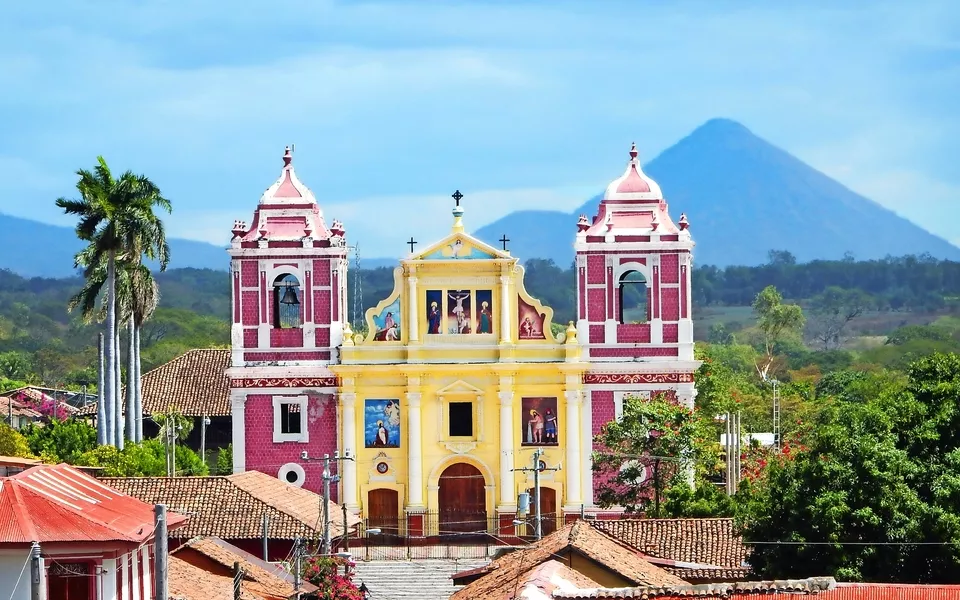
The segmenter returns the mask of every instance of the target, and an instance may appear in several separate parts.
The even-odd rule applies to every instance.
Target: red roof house
[[[151,544],[154,537],[154,507],[117,491],[72,467],[63,464],[36,466],[14,475],[0,479],[0,589],[11,591],[13,599],[30,599],[31,584],[28,558],[33,541],[40,544],[43,568],[41,574],[41,597],[70,600],[110,600],[119,599],[142,600],[153,597],[152,583],[153,561]],[[186,517],[168,512],[168,529],[185,525]]]

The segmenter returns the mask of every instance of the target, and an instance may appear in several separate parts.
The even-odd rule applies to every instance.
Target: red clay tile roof
[[[234,600],[232,575],[211,572],[195,566],[176,556],[170,556],[168,560],[168,587],[171,600]],[[250,591],[247,586],[241,585],[240,600],[281,600],[281,597],[267,597]]]
[[[145,415],[165,411],[173,406],[186,416],[231,416],[230,384],[225,372],[230,363],[231,349],[193,349],[169,362],[149,371],[142,376],[143,410]],[[88,416],[96,414],[96,403],[90,403],[78,413]],[[125,394],[121,394],[121,403],[125,402]]]
[[[553,597],[569,600],[611,600],[627,598],[670,600],[681,600],[691,598],[753,598],[758,596],[785,595],[796,596],[820,594],[835,589],[837,584],[832,577],[816,577],[807,579],[746,582],[656,587],[614,588],[587,588],[574,591],[558,590],[553,593]]]
[[[709,582],[714,583],[735,582],[748,580],[752,572],[749,567],[735,568],[695,568],[671,566],[658,564],[659,567],[681,578],[691,582],[702,583]]]
[[[748,550],[734,528],[733,518],[689,518],[685,519],[648,519],[600,520],[593,521],[593,526],[652,557],[695,564],[699,567],[718,567],[739,569],[743,567],[748,558]]]
[[[556,590],[573,590],[599,586],[598,584],[586,576],[568,567],[564,563],[554,560],[548,560],[532,569],[520,578],[518,583],[515,587],[516,591],[516,597],[523,598],[532,598],[537,597],[537,591],[548,597]],[[503,598],[510,598],[514,595],[512,590]]]
[[[14,417],[25,417],[31,420],[36,420],[44,417],[40,412],[30,407],[23,402],[14,397],[15,392],[8,392],[0,397],[0,419],[9,424],[7,419],[10,415],[11,407],[12,402],[12,413]]]
[[[36,466],[14,475],[0,479],[0,543],[61,542],[120,541],[140,544],[152,539],[154,528],[154,506],[109,488],[99,481],[65,464]],[[183,516],[168,512],[167,523],[173,532],[187,519]]]
[[[556,559],[563,552],[569,550],[584,556],[637,585],[659,586],[672,585],[686,585],[685,581],[643,560],[635,550],[594,528],[584,521],[577,521],[525,548],[517,550],[494,561],[484,569],[488,573],[464,587],[451,596],[451,600],[501,600],[508,597],[516,587],[516,582],[539,564]]]
[[[198,566],[202,566],[203,562],[196,561],[193,555],[200,555],[217,565],[222,569],[207,569],[228,576],[232,571],[234,563],[239,563],[244,573],[243,589],[262,596],[286,598],[294,594],[294,577],[280,565],[267,563],[247,552],[216,537],[204,537],[191,540],[170,554]],[[308,593],[316,590],[315,586],[306,582],[302,582],[300,591]]]
[[[262,537],[262,518],[265,513],[269,516],[269,534],[272,539],[292,540],[299,536],[312,538],[322,534],[321,497],[308,490],[291,486],[276,478],[256,471],[249,471],[227,476],[197,477],[172,477],[102,478],[103,482],[148,503],[164,503],[172,510],[191,516],[188,526],[173,533],[173,537],[184,538],[215,536],[226,540],[243,539],[258,539]],[[331,535],[338,537],[342,534],[341,506],[330,502]],[[360,522],[354,515],[348,514],[348,528]]]

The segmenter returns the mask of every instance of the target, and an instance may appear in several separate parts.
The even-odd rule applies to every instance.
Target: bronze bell
[[[296,293],[292,287],[288,286],[280,300],[280,303],[288,305],[299,305],[300,303],[299,299]]]

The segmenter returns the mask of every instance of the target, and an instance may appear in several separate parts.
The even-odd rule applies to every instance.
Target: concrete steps
[[[418,560],[404,560],[358,561],[355,569],[354,582],[359,586],[361,582],[365,583],[369,591],[369,600],[447,600],[457,589],[450,578],[453,574],[483,566],[490,561],[471,559],[420,559]]]

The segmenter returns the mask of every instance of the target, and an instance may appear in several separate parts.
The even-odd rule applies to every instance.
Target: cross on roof
[[[499,241],[503,244],[503,250],[506,251],[507,249],[507,243],[511,241],[508,237],[507,239],[505,233]]]
[[[414,251],[414,247],[418,242],[411,236],[410,240],[406,243],[410,246],[412,254]]]
[[[456,202],[456,206],[459,207],[460,205],[460,201],[463,197],[464,195],[457,189],[452,195]]]

